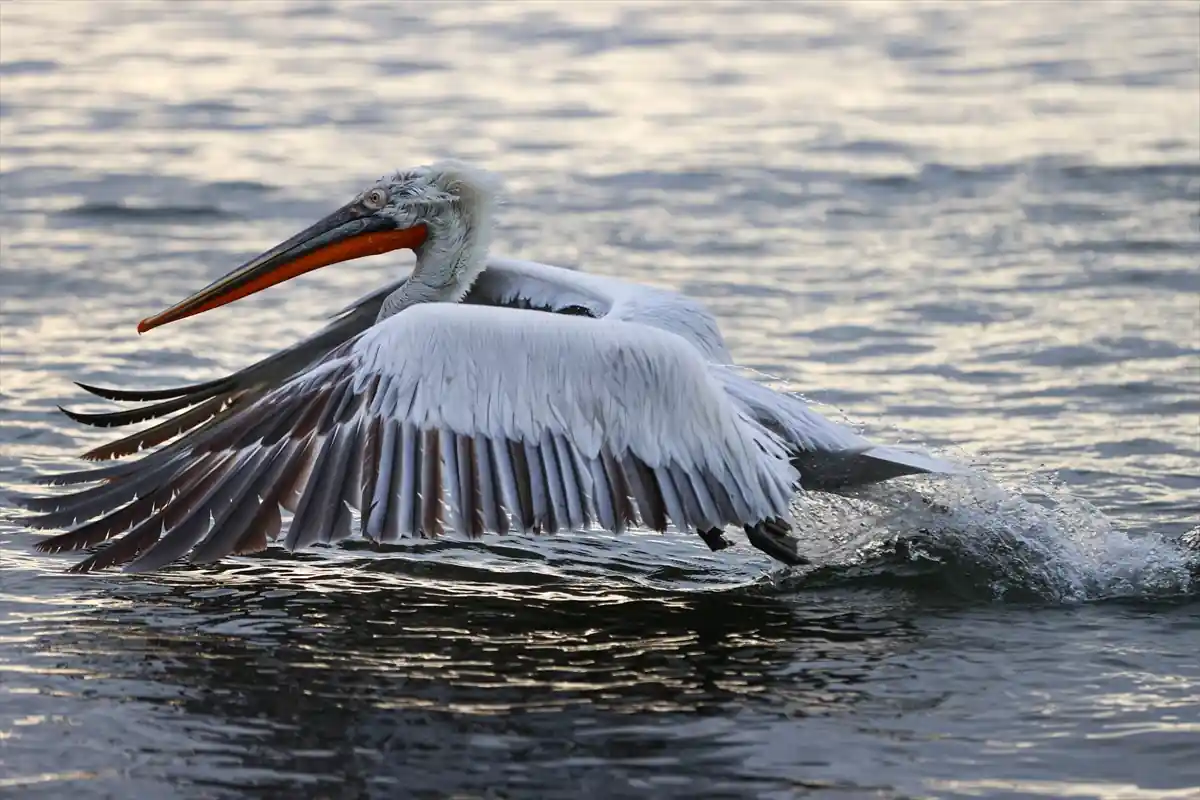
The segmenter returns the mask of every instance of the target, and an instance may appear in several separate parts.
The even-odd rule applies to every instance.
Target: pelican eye
[[[379,188],[375,188],[366,193],[362,199],[363,206],[372,211],[376,211],[381,209],[386,205],[388,197],[386,192]]]

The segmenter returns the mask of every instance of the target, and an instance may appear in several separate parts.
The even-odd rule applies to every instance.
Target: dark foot
[[[711,551],[716,552],[722,550],[731,546],[731,543],[722,536],[723,531],[719,527],[707,530],[697,530],[698,534],[710,549]]]
[[[744,526],[747,537],[751,545],[777,560],[791,566],[797,566],[810,563],[807,559],[798,554],[798,541],[790,535],[790,526],[778,519],[771,519],[752,525]]]

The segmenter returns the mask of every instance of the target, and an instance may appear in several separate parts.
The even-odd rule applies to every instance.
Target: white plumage
[[[351,508],[360,509],[360,534],[378,542],[410,537],[640,526],[698,532],[715,551],[727,545],[720,532],[726,525],[742,525],[752,544],[785,563],[803,563],[785,522],[792,496],[802,488],[835,490],[911,473],[955,470],[954,466],[919,452],[880,447],[822,417],[794,396],[780,394],[738,373],[713,317],[699,303],[675,293],[541,264],[486,255],[494,199],[489,182],[461,165],[436,165],[387,178],[326,219],[149,322],[148,327],[218,305],[239,287],[283,269],[293,274],[361,253],[349,247],[414,246],[419,259],[410,277],[358,301],[315,336],[225,379],[152,393],[83,387],[108,398],[166,401],[127,413],[71,416],[89,424],[125,424],[189,409],[155,427],[87,454],[106,459],[181,437],[135,462],[53,477],[53,483],[107,482],[75,493],[26,501],[43,515],[29,521],[39,528],[86,522],[40,545],[50,551],[90,546],[126,533],[77,568],[84,570],[127,562],[132,570],[154,569],[190,553],[197,562],[260,549],[281,533],[279,507],[295,512],[285,543],[291,548],[352,536]]]

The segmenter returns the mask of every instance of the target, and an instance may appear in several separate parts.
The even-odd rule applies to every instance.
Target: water
[[[34,555],[36,535],[0,521],[0,795],[22,798],[399,797],[1187,797],[1200,783],[1200,565],[1182,540],[1200,538],[1200,68],[1194,3],[509,3],[7,3],[0,6],[1,491],[27,489],[31,475],[79,466],[73,456],[108,436],[68,423],[54,405],[102,410],[71,384],[168,385],[222,375],[316,328],[324,315],[409,267],[390,256],[323,271],[239,305],[138,338],[133,324],[303,226],[387,170],[450,155],[502,172],[510,190],[497,250],[685,290],[718,314],[736,357],[884,440],[922,442],[978,468],[970,480],[901,482],[852,499],[805,499],[795,512],[816,568],[788,575],[746,545],[713,555],[691,537],[586,536],[374,551],[360,547],[256,557],[148,576],[65,576],[71,558]]]

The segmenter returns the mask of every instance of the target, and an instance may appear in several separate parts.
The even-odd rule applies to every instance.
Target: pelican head
[[[492,226],[492,213],[499,195],[499,181],[487,171],[456,161],[446,161],[405,170],[379,180],[345,205],[299,233],[259,255],[166,310],[139,322],[139,334],[162,325],[211,310],[324,266],[401,249],[412,249],[418,257],[410,281],[426,289],[424,299],[460,299],[483,268]]]

